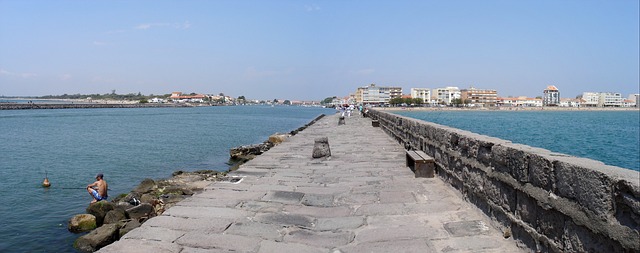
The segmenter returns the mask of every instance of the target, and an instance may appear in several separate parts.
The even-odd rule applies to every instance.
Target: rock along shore
[[[173,173],[171,178],[154,181],[153,179],[145,179],[134,189],[129,193],[118,196],[111,201],[102,201],[88,205],[85,214],[79,214],[72,217],[68,223],[68,230],[74,233],[91,232],[78,238],[74,243],[74,248],[84,252],[93,252],[118,240],[128,232],[140,226],[150,218],[161,215],[164,211],[196,193],[202,192],[206,186],[215,181],[223,181],[235,183],[237,179],[225,176],[229,171],[222,172],[210,170],[203,170],[191,172],[177,171]],[[269,140],[259,144],[234,148],[230,151],[231,160],[237,164],[228,171],[235,170],[242,164],[265,152],[276,145],[283,142],[289,137],[299,133],[325,116],[321,114],[305,125],[287,134],[275,134],[269,137]]]

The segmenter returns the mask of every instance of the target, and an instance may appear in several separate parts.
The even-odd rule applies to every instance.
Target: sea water
[[[145,178],[157,179],[170,177],[174,171],[216,170],[223,171],[228,169],[229,149],[236,146],[260,143],[276,132],[285,133],[304,125],[322,113],[331,114],[333,110],[318,108],[279,106],[220,106],[222,107],[75,109],[49,110],[14,110],[0,111],[0,239],[0,252],[75,252],[71,245],[80,234],[71,234],[66,228],[68,221],[73,215],[83,213],[92,199],[84,188],[94,181],[96,173],[102,173],[109,184],[111,198],[123,193],[127,193]],[[50,188],[40,187],[46,175],[52,183]]]
[[[397,114],[465,130],[484,135],[495,137],[530,146],[542,148],[555,152],[602,161],[606,164],[633,170],[640,171],[640,111],[636,110],[614,111],[590,111],[586,110],[566,111],[555,110],[539,111],[524,110],[518,111],[440,110],[423,111],[419,110],[404,110],[392,112]]]

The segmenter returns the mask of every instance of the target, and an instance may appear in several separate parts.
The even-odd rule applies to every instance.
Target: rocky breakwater
[[[150,218],[161,214],[167,209],[182,200],[204,189],[210,182],[223,179],[226,173],[207,170],[203,171],[188,172],[178,171],[174,172],[171,178],[157,181],[150,179],[145,179],[133,190],[127,194],[123,194],[110,201],[100,201],[89,205],[86,209],[86,213],[73,216],[68,222],[68,231],[76,233],[90,232],[78,238],[74,243],[75,248],[83,252],[93,252],[117,240],[125,234],[143,223]]]
[[[299,132],[302,131],[319,120],[326,115],[322,114],[303,126],[286,134],[278,133],[269,136],[268,140],[258,144],[246,145],[233,148],[230,149],[230,159],[234,165],[230,170],[235,170],[242,164],[254,158],[258,155],[260,155],[276,145],[283,142],[288,138],[295,135]]]

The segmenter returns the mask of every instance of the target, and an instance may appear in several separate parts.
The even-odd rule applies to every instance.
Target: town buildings
[[[448,104],[446,105],[452,104],[452,103],[454,99],[460,99],[461,95],[460,89],[457,87],[446,87],[442,88],[436,88],[434,94],[436,102],[442,104]]]
[[[356,103],[374,105],[383,105],[388,103],[391,99],[403,96],[402,95],[402,87],[386,86],[378,86],[375,84],[370,84],[369,86],[363,87],[359,87],[356,91],[354,98]]]
[[[421,98],[425,104],[430,104],[432,100],[431,99],[431,90],[427,88],[411,88],[411,98]]]
[[[461,99],[464,104],[483,107],[487,107],[496,106],[498,100],[497,91],[490,89],[479,89],[471,87],[472,88],[461,90]]]

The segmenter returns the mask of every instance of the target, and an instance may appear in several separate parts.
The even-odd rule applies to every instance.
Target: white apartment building
[[[440,103],[451,104],[453,99],[460,99],[461,97],[461,93],[459,88],[457,87],[446,87],[444,88],[439,88],[435,89],[434,96],[437,102]]]
[[[594,107],[598,106],[599,100],[599,93],[595,92],[583,92],[582,99],[582,106],[589,107]]]
[[[599,94],[599,98],[598,105],[600,107],[621,107],[622,105],[623,99],[621,93],[605,92],[603,92]]]
[[[640,107],[640,94],[631,94],[628,96],[628,100],[630,100],[634,102],[636,104],[633,106],[637,107]]]
[[[380,105],[388,103],[390,99],[402,96],[402,87],[396,87],[376,86],[376,84],[370,84],[369,86],[360,88],[356,91],[356,98],[358,97],[357,93],[361,90],[362,94],[362,99],[361,103],[366,104],[376,104]]]
[[[589,107],[622,107],[624,99],[622,97],[621,93],[609,92],[584,92],[582,96],[582,106]]]
[[[411,88],[411,97],[414,98],[421,98],[425,104],[430,104],[431,102],[431,90],[427,88]]]

